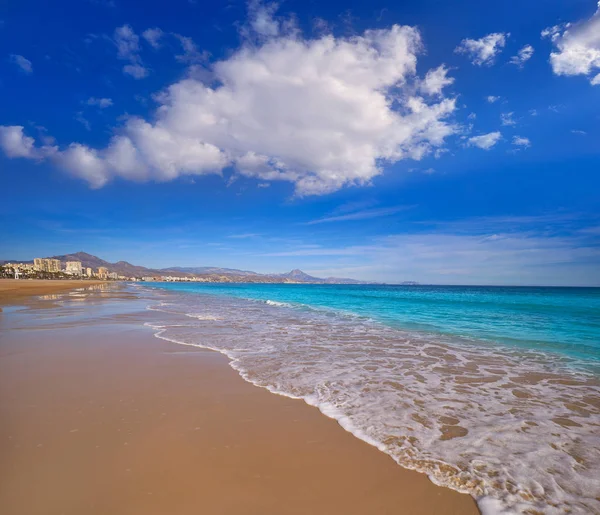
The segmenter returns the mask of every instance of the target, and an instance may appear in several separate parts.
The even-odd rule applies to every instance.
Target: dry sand
[[[473,514],[478,512],[472,497],[433,485],[424,475],[403,469],[384,454],[344,431],[338,424],[302,402],[281,397],[246,383],[228,366],[226,358],[214,352],[176,345],[155,338],[152,332],[128,321],[75,324],[69,328],[51,329],[32,326],[7,330],[8,318],[25,314],[0,313],[0,512],[4,515],[159,515],[412,514]],[[61,308],[45,310],[51,315]]]

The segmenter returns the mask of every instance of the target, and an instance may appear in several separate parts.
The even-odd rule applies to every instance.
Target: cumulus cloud
[[[39,129],[42,134],[42,140],[45,144],[41,146],[36,146],[34,138],[24,135],[24,126],[0,126],[0,147],[8,158],[23,158],[39,160],[51,157],[57,152],[57,147],[52,146],[54,139],[44,134],[46,128],[40,127]]]
[[[86,180],[94,187],[100,187],[116,176],[130,180],[170,180],[185,174],[218,174],[230,167],[233,174],[255,178],[259,181],[287,181],[295,184],[296,195],[320,195],[351,185],[366,185],[389,164],[406,158],[419,159],[443,146],[446,138],[458,130],[449,120],[456,108],[455,99],[440,97],[441,84],[449,81],[444,66],[432,71],[429,80],[416,77],[417,56],[423,49],[418,29],[405,26],[394,26],[388,29],[367,31],[361,35],[337,39],[330,34],[316,39],[305,39],[296,35],[272,36],[257,44],[246,44],[226,59],[213,64],[211,86],[191,76],[173,84],[156,97],[159,106],[151,122],[135,117],[129,117],[104,149],[94,149],[76,142],[52,157],[72,174]],[[132,32],[127,29],[120,32],[124,42],[118,46],[120,56],[130,58],[138,52]],[[417,95],[424,83],[429,91],[438,95],[434,101]]]
[[[534,48],[530,45],[526,45],[519,50],[516,56],[511,57],[510,63],[519,66],[521,69],[527,61],[533,56],[534,52]]]
[[[274,18],[274,15],[277,10],[278,6],[276,3],[263,3],[259,0],[251,0],[248,5],[249,11],[249,23],[254,33],[260,37],[273,37],[278,35],[280,31],[280,22]]]
[[[100,98],[90,97],[86,102],[86,104],[90,106],[94,106],[98,107],[102,109],[109,107],[113,105],[113,103],[112,99],[108,98]]]
[[[142,34],[142,36],[146,41],[149,44],[155,49],[160,48],[160,40],[162,39],[164,32],[159,28],[150,28],[145,30]]]
[[[123,67],[123,73],[127,74],[137,79],[145,78],[148,74],[148,70],[143,64],[140,55],[139,36],[133,30],[131,26],[124,25],[114,30],[113,41],[117,48],[117,57],[122,60],[129,61],[129,63]]]
[[[10,158],[22,157],[29,158],[35,157],[34,139],[30,137],[25,136],[22,126],[0,126],[0,146],[6,155]]]
[[[497,96],[490,95],[486,97],[487,102],[490,103],[494,103],[499,100],[500,100],[501,97]]]
[[[456,53],[467,55],[473,64],[480,66],[484,65],[489,66],[494,63],[496,55],[502,51],[506,43],[506,39],[511,35],[508,33],[491,33],[477,40],[469,39],[464,39],[455,50]]]
[[[598,9],[591,18],[577,23],[569,23],[548,28],[542,31],[542,37],[550,38],[555,48],[550,55],[550,61],[553,71],[557,75],[571,76],[576,75],[589,75],[597,73],[600,68],[600,2],[598,2]],[[593,85],[600,84],[600,75],[596,75],[591,81]]]
[[[468,144],[471,146],[475,146],[482,149],[487,150],[491,149],[501,138],[501,133],[497,131],[486,134],[472,137],[468,139]]]
[[[516,146],[521,147],[527,148],[531,146],[531,142],[528,138],[519,136],[514,136],[512,142],[512,144]]]
[[[56,160],[62,167],[73,175],[87,180],[92,187],[102,187],[107,181],[106,164],[104,160],[99,156],[97,151],[78,143],[72,143],[67,149],[61,152],[56,155]]]
[[[21,55],[11,54],[9,60],[20,68],[23,73],[29,74],[33,73],[32,62]]]
[[[447,76],[449,70],[443,64],[437,68],[429,71],[420,85],[420,90],[427,95],[440,95],[444,87],[453,84],[455,79]]]

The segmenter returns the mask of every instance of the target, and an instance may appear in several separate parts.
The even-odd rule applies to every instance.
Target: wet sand
[[[244,382],[227,364],[227,358],[214,352],[177,345],[157,339],[132,316],[94,319],[93,308],[82,323],[37,326],[26,318],[56,315],[61,307],[15,314],[5,311],[0,317],[0,513],[8,515],[120,515],[248,514],[265,515],[296,514],[478,514],[473,498],[432,484],[424,475],[403,469],[384,454],[344,431],[338,424],[302,402],[278,396]],[[8,329],[10,316],[24,318],[19,328]]]
[[[35,295],[44,295],[61,292],[76,288],[100,284],[106,284],[106,281],[94,280],[57,280],[21,279],[17,280],[13,279],[0,279],[0,306],[13,303],[17,299],[23,299]]]

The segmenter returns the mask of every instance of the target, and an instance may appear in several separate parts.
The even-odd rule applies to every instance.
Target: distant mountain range
[[[122,261],[111,263],[93,255],[83,252],[56,256],[51,256],[52,259],[57,259],[63,262],[69,261],[80,261],[84,269],[90,267],[96,271],[100,267],[105,267],[111,272],[115,272],[120,275],[128,277],[165,277],[169,276],[188,277],[199,277],[208,282],[244,282],[267,283],[305,283],[328,284],[365,284],[365,282],[346,278],[320,278],[308,275],[301,270],[296,269],[284,274],[260,274],[252,271],[215,267],[172,267],[160,269],[152,269]],[[10,261],[0,261],[1,265]]]

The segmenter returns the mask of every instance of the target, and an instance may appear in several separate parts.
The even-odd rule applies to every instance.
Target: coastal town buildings
[[[4,267],[11,269],[14,271],[18,271],[20,274],[24,274],[28,275],[30,273],[35,271],[34,265],[33,265],[26,263],[9,263],[11,262],[4,264]]]
[[[47,258],[34,258],[34,267],[35,271],[56,273],[61,271],[61,264],[60,260]]]
[[[68,274],[73,275],[83,275],[82,263],[79,261],[67,261],[66,264],[65,272]]]
[[[7,263],[0,262],[0,278],[26,278],[31,279],[35,278],[48,279],[53,279],[64,278],[64,274],[74,277],[85,278],[98,278],[103,280],[128,281],[141,281],[140,277],[122,275],[115,271],[111,271],[106,267],[99,267],[96,274],[92,267],[84,267],[82,261],[69,261],[61,263],[61,260],[46,258],[35,258],[32,263],[6,262]],[[163,280],[162,277],[150,277],[145,279],[156,281]],[[183,280],[174,278],[172,280]]]

